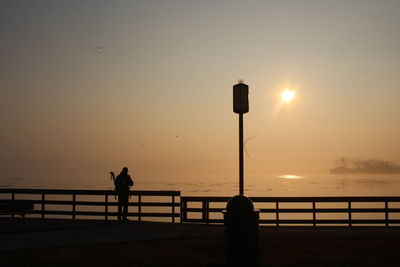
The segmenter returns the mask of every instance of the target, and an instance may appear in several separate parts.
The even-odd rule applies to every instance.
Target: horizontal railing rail
[[[389,226],[396,224],[400,224],[400,197],[393,196],[373,197],[367,197],[361,196],[359,197],[251,197],[255,207],[260,212],[260,224],[281,226],[279,225],[296,225],[303,224],[315,226],[320,225],[348,225],[348,226],[369,224]],[[222,213],[230,197],[212,197],[190,196],[181,196],[181,222],[211,223],[223,223]],[[345,219],[323,219],[317,218],[324,214],[338,216],[338,214],[345,215]],[[364,218],[360,219],[354,218],[355,215],[373,213],[372,218]],[[343,205],[346,207],[319,207],[317,206],[326,203],[330,203],[334,205]],[[300,203],[308,207],[282,207],[282,205],[296,205]],[[290,214],[297,218],[283,219],[283,214]],[[368,203],[377,203],[383,207],[368,207]],[[274,206],[270,208],[261,208],[262,204],[272,204]],[[274,218],[263,218],[265,214],[274,215]],[[353,207],[358,203],[362,203],[364,207]],[[224,207],[215,207],[220,204],[225,203]],[[302,216],[311,217],[306,219],[301,218]],[[382,218],[373,218],[379,216]],[[389,207],[393,205],[397,207]]]
[[[260,224],[277,226],[284,225],[345,225],[349,226],[360,225],[376,225],[391,226],[400,225],[400,197],[392,196],[386,196],[368,197],[362,196],[360,197],[251,197],[253,202],[260,215]],[[0,198],[7,200],[29,200],[35,205],[30,214],[44,218],[51,216],[61,216],[74,219],[80,216],[93,216],[107,220],[117,216],[117,209],[118,203],[113,190],[84,190],[0,188]],[[136,217],[139,221],[145,218],[156,218],[164,220],[170,218],[171,222],[175,222],[179,217],[181,222],[212,223],[224,223],[222,214],[230,197],[181,196],[180,191],[134,191],[130,193],[131,198],[129,202],[130,210],[128,217]],[[361,219],[359,215],[367,215]],[[326,214],[329,218],[323,218]]]
[[[115,191],[111,190],[85,190],[41,189],[0,188],[0,193],[1,199],[16,200],[29,200],[34,204],[34,208],[29,214],[39,214],[43,219],[48,215],[56,215],[71,216],[73,220],[78,216],[92,216],[103,217],[106,221],[110,217],[118,215],[117,211],[110,211],[110,207],[117,207],[118,203],[116,199]],[[143,217],[170,218],[173,223],[181,216],[179,211],[180,203],[179,199],[180,195],[180,191],[135,191],[130,191],[130,196],[134,196],[129,201],[129,207],[135,207],[136,212],[129,212],[128,217],[137,217],[137,221],[141,221]],[[103,196],[102,201],[78,200],[77,197],[87,197],[90,196]],[[170,208],[170,212],[160,211],[145,211],[146,207],[159,209]],[[51,196],[66,197],[70,200],[47,199]],[[160,197],[170,197],[169,200],[151,200],[151,198],[159,198]],[[80,207],[92,207],[92,210],[76,210]],[[93,211],[93,207],[103,207],[102,211]],[[57,207],[55,209],[48,209],[49,205]],[[146,198],[150,198],[147,202]]]

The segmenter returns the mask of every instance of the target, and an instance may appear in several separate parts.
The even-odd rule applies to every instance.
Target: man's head
[[[128,169],[129,168],[125,167],[122,169],[122,173],[127,174],[128,173]]]

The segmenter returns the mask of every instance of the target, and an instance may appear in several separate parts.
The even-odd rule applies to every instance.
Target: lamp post
[[[239,83],[233,86],[233,111],[239,115],[239,194],[229,199],[226,209],[223,213],[224,215],[225,237],[225,250],[226,266],[259,266],[258,228],[259,218],[259,212],[254,209],[254,205],[250,198],[244,196],[243,140],[243,115],[249,111],[249,104],[248,100],[249,86],[240,81]]]
[[[244,195],[244,172],[243,151],[243,114],[249,112],[249,106],[248,97],[249,89],[248,85],[244,84],[243,81],[239,81],[239,83],[233,86],[233,111],[239,115],[239,195]]]

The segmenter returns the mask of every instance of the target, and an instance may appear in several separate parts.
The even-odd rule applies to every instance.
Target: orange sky
[[[237,115],[232,112],[232,85],[242,78],[250,87],[250,112],[245,115],[245,138],[253,137],[247,142],[246,173],[256,175],[271,172],[294,173],[327,171],[339,156],[385,159],[400,162],[399,141],[400,57],[399,47],[400,1],[194,1],[130,1],[62,2],[43,1],[34,4],[30,1],[10,1],[0,5],[0,59],[0,121],[0,173],[5,176],[48,175],[83,173],[98,174],[127,165],[140,177],[190,177],[236,175],[238,146],[237,135]],[[279,94],[285,88],[296,89],[297,95],[292,103],[281,104]]]

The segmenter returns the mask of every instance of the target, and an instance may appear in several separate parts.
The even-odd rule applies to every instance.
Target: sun
[[[281,98],[282,102],[283,102],[287,103],[292,101],[294,98],[296,94],[296,92],[292,90],[286,89],[281,93]]]

